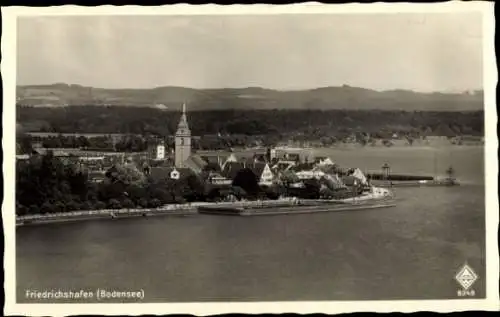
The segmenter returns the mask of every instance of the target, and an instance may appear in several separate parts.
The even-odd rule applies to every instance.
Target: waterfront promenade
[[[106,209],[100,210],[77,211],[60,213],[16,216],[16,226],[36,224],[89,220],[96,219],[114,219],[147,216],[188,216],[200,213],[209,214],[240,215],[244,216],[261,215],[268,215],[291,214],[336,211],[345,211],[391,207],[396,205],[388,202],[372,203],[357,203],[354,199],[351,203],[320,199],[315,200],[311,199],[305,199],[286,198],[277,200],[242,201],[230,202],[198,202],[183,204],[175,204],[167,205],[157,208]]]
[[[196,206],[188,204],[176,204],[174,205],[169,205],[157,208],[142,208],[120,209],[85,210],[57,213],[46,214],[26,215],[16,217],[16,226],[31,224],[37,224],[74,221],[79,221],[95,219],[112,219],[128,217],[167,215],[189,215],[197,213]]]
[[[281,199],[279,200],[247,201],[229,202],[197,202],[182,204],[171,204],[156,208],[140,208],[118,209],[86,210],[58,213],[16,216],[16,225],[19,226],[29,224],[37,224],[61,222],[74,221],[79,221],[95,219],[113,219],[146,216],[162,216],[175,215],[180,216],[198,214],[198,207],[219,206],[229,206],[236,208],[262,206],[264,205],[268,207],[288,205],[293,205],[295,200],[291,199]]]

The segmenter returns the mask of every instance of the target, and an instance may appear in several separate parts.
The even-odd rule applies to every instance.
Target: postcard
[[[4,8],[2,41],[4,188],[2,211],[5,241],[5,310],[7,315],[130,314],[186,313],[196,315],[232,313],[317,313],[497,310],[499,306],[498,202],[497,187],[498,170],[495,91],[497,76],[494,49],[494,12],[490,2],[453,2],[426,4],[360,4],[330,5],[311,3],[288,5],[179,5],[163,6]]]

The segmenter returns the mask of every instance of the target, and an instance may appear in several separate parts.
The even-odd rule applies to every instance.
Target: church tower
[[[185,167],[184,162],[190,157],[191,153],[191,133],[187,122],[186,111],[186,107],[183,103],[182,114],[178,126],[175,138],[175,167],[180,168]]]

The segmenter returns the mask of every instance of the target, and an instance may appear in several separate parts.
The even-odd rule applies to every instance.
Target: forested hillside
[[[344,85],[339,87],[326,87],[306,90],[282,91],[254,87],[235,89],[230,88],[220,89],[196,89],[181,87],[161,87],[150,89],[106,89],[63,84],[55,84],[39,86],[17,86],[17,92],[18,104],[51,107],[57,107],[90,104],[103,106],[108,105],[140,107],[164,107],[168,110],[178,110],[183,102],[187,103],[190,110],[218,110],[236,109],[240,110],[263,109],[321,109],[325,110],[336,109],[363,110],[361,109],[399,110],[452,111],[479,110],[483,109],[483,91],[478,91],[463,93],[422,93],[404,90],[378,91]]]

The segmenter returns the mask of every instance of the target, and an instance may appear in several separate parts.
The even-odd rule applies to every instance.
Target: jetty
[[[455,172],[451,165],[446,171],[447,177],[441,178],[433,176],[401,174],[394,174],[390,173],[390,167],[388,163],[385,163],[382,167],[383,173],[367,173],[367,177],[369,178],[372,185],[385,188],[392,187],[415,187],[438,186],[456,186],[461,184],[454,176]]]
[[[389,200],[373,202],[339,202],[331,200],[302,200],[280,201],[245,202],[228,205],[222,205],[202,206],[198,207],[199,214],[238,216],[262,216],[300,214],[326,212],[354,211],[359,210],[387,208],[397,206],[394,202]]]
[[[366,176],[372,180],[377,180],[398,181],[419,181],[423,180],[428,181],[433,181],[434,177],[430,176],[420,175],[398,174],[395,174],[385,175],[381,173],[367,173],[367,175]]]
[[[371,181],[372,184],[378,187],[386,188],[401,187],[417,187],[448,186],[456,186],[460,185],[460,182],[454,179],[433,179],[429,180],[425,179],[424,180],[402,181],[383,180],[377,181]]]

